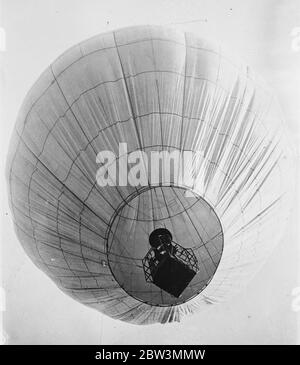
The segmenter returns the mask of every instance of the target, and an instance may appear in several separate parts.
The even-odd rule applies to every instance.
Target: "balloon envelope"
[[[29,257],[42,270],[66,293],[76,300],[113,318],[139,324],[174,321],[211,303],[220,302],[250,279],[261,266],[280,237],[289,208],[289,154],[281,120],[272,94],[250,69],[219,46],[193,35],[158,26],[139,26],[98,35],[71,48],[52,63],[39,78],[28,94],[20,111],[11,142],[7,166],[10,204],[18,237]],[[176,184],[169,176],[162,177],[157,184],[149,182],[146,186],[98,186],[96,177],[99,166],[95,158],[100,151],[108,150],[118,155],[120,143],[127,143],[128,153],[139,150],[149,156],[152,151],[200,151],[202,157],[191,185]],[[172,234],[174,241],[186,248],[192,248],[198,260],[199,270],[179,299],[145,281],[142,260],[150,248],[148,238],[153,229],[165,226]]]

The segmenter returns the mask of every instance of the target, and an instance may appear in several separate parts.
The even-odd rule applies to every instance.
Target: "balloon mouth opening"
[[[154,306],[168,307],[182,304],[196,297],[207,287],[214,276],[222,256],[224,244],[224,238],[222,226],[219,218],[210,204],[202,197],[186,187],[170,185],[144,187],[130,195],[122,202],[111,218],[106,235],[106,247],[107,261],[112,275],[122,290],[138,301]],[[185,257],[196,256],[189,265],[194,271],[188,275],[186,271],[177,272],[176,286],[180,280],[187,283],[186,287],[181,286],[182,292],[176,296],[180,291],[173,290],[173,294],[156,285],[152,280],[147,280],[147,275],[145,267],[145,260],[150,250],[158,246],[159,238],[162,234],[166,240],[175,242]],[[173,272],[169,270],[163,274],[164,278],[171,277]],[[185,273],[189,278],[184,279]]]

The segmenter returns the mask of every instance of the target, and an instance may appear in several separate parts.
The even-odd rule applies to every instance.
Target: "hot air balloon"
[[[289,177],[291,159],[284,126],[274,96],[267,86],[242,62],[220,46],[192,34],[159,26],[136,26],[98,35],[74,46],[59,57],[43,72],[26,97],[19,114],[11,140],[7,164],[9,199],[16,233],[26,253],[38,268],[45,272],[61,290],[76,300],[113,318],[137,324],[162,323],[176,321],[211,304],[221,302],[250,280],[266,260],[278,241],[288,216],[290,196]],[[163,173],[154,184],[150,178],[146,185],[114,184],[101,187],[96,178],[99,167],[99,151],[110,151],[117,156],[121,142],[127,144],[126,156],[135,151],[142,151],[148,156],[151,152],[200,151],[201,158],[190,183],[184,184]]]

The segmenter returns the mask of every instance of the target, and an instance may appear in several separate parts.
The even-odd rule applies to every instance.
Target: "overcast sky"
[[[27,91],[46,67],[67,48],[95,34],[129,25],[144,24],[157,24],[173,26],[216,40],[234,50],[266,80],[276,93],[295,145],[299,142],[300,94],[300,54],[295,37],[300,33],[300,2],[296,0],[213,0],[148,0],[43,0],[1,0],[0,25],[6,32],[6,50],[1,51],[1,170],[4,171],[5,158],[9,139],[18,111]],[[236,343],[241,344],[289,344],[300,343],[299,334],[297,340],[297,320],[300,315],[291,310],[292,290],[300,284],[300,279],[297,275],[297,264],[299,260],[297,226],[298,211],[295,205],[287,235],[274,252],[262,270],[241,294],[224,304],[210,307],[206,312],[193,315],[179,324],[139,327],[113,320],[74,301],[59,290],[46,275],[37,269],[26,256],[14,233],[7,201],[5,179],[1,173],[1,229],[2,253],[1,262],[2,282],[6,295],[6,311],[4,315],[4,326],[6,339],[9,344],[127,344],[131,343],[194,344]]]

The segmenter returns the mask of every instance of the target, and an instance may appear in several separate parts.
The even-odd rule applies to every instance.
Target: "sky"
[[[141,24],[157,24],[170,26],[216,40],[239,54],[274,90],[282,109],[294,146],[299,146],[300,83],[300,3],[296,0],[227,0],[164,0],[82,0],[0,0],[0,120],[1,126],[0,167],[3,172],[10,135],[22,102],[28,90],[42,72],[54,59],[71,46],[96,34],[127,26]],[[297,229],[299,193],[294,206],[286,236],[275,250],[261,271],[242,292],[230,300],[187,318],[179,324],[137,326],[113,320],[76,302],[60,291],[43,272],[39,271],[25,254],[13,230],[11,216],[8,206],[6,180],[1,172],[1,272],[3,328],[2,341],[11,344],[223,344],[291,344],[300,343],[299,312],[293,310],[293,295],[300,286],[299,267],[299,237]],[[300,151],[295,147],[298,157]]]

